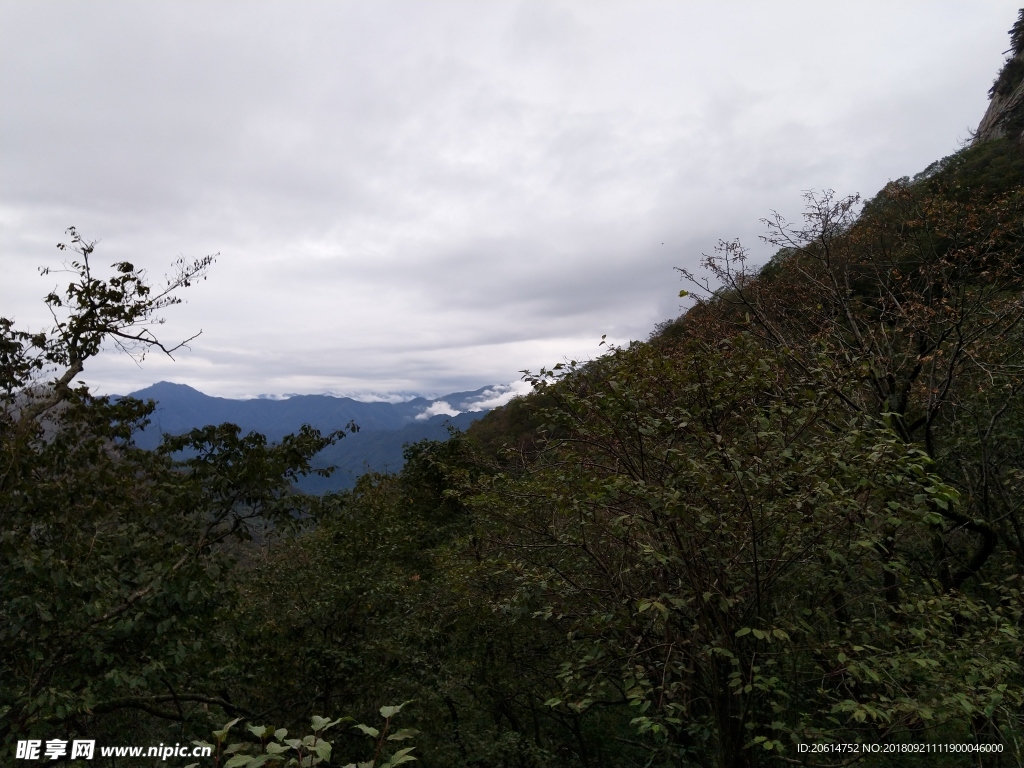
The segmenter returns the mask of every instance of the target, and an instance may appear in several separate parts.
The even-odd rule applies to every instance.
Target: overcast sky
[[[770,210],[798,217],[803,189],[868,194],[957,150],[981,118],[1017,12],[1018,2],[973,0],[958,2],[524,2],[144,2],[0,1],[0,314],[37,329],[47,320],[40,299],[60,282],[36,268],[61,263],[55,245],[70,224],[98,243],[97,264],[129,259],[159,279],[176,257],[221,254],[207,282],[185,291],[186,304],[169,310],[161,336],[173,342],[202,329],[202,335],[173,362],[150,355],[141,366],[113,352],[91,362],[83,378],[99,392],[128,392],[162,379],[186,383],[210,394],[241,398],[261,393],[436,394],[517,380],[519,370],[597,355],[602,334],[619,343],[646,338],[655,323],[680,313],[678,266],[693,267],[719,238],[741,237],[759,262],[771,255],[756,239]]]

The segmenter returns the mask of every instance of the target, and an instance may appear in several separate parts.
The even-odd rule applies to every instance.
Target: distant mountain
[[[149,427],[136,435],[136,443],[142,448],[155,449],[165,434],[176,435],[207,424],[234,423],[245,433],[255,431],[265,434],[270,440],[278,440],[307,423],[325,432],[342,429],[353,421],[361,431],[346,436],[316,457],[318,466],[336,466],[338,470],[329,478],[307,478],[299,484],[307,492],[322,492],[352,487],[359,476],[367,471],[397,471],[403,464],[403,446],[425,439],[443,440],[448,438],[448,424],[462,430],[491,410],[488,404],[507,392],[507,388],[499,385],[450,394],[436,399],[418,398],[398,403],[356,401],[351,398],[326,395],[299,395],[281,399],[232,399],[209,396],[187,385],[161,382],[129,394],[132,398],[156,402]]]
[[[475,421],[486,415],[486,411],[460,413],[454,416],[438,415],[422,421],[410,422],[400,429],[361,431],[354,434],[350,433],[334,445],[321,452],[315,462],[317,466],[333,466],[337,468],[330,478],[307,477],[298,484],[301,489],[310,493],[319,493],[352,487],[359,476],[368,471],[382,471],[397,472],[404,465],[403,450],[405,445],[426,439],[443,441],[449,438],[449,425],[463,432]]]

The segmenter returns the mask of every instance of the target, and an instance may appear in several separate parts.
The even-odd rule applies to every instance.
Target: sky
[[[1015,1],[735,2],[382,0],[341,2],[0,0],[0,315],[39,331],[50,321],[41,298],[61,284],[61,274],[40,275],[37,268],[62,264],[57,245],[70,225],[96,244],[94,265],[129,260],[159,282],[176,258],[219,254],[207,280],[187,289],[157,332],[168,344],[203,332],[172,360],[151,353],[141,364],[112,350],[90,361],[82,377],[97,393],[124,393],[167,379],[225,398],[324,392],[370,399],[434,395],[520,381],[520,371],[600,355],[602,335],[616,345],[647,338],[655,324],[682,312],[678,267],[694,269],[720,239],[741,238],[756,263],[770,258],[760,219],[774,210],[798,220],[806,189],[871,196],[889,180],[913,174],[963,146],[983,114],[1019,6]]]

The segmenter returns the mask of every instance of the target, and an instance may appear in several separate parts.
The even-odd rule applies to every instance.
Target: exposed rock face
[[[975,133],[974,144],[1007,137],[1024,142],[1024,8],[1019,13],[1018,20],[1010,31],[1011,43],[1011,56],[1004,65],[990,91],[990,103]]]

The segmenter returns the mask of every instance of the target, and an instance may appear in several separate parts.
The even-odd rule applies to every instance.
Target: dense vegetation
[[[804,222],[766,221],[777,255],[761,269],[750,268],[741,244],[724,241],[699,274],[682,273],[696,304],[645,342],[535,374],[535,391],[444,442],[411,445],[401,473],[365,475],[351,492],[314,498],[293,491],[318,451],[340,437],[307,429],[276,444],[228,425],[204,428],[144,452],[131,443],[151,406],[90,396],[71,382],[106,340],[137,350],[160,345],[147,326],[209,263],[184,264],[160,291],[127,262],[104,280],[91,271],[92,246],[73,233],[72,285],[46,298],[58,321],[52,332],[32,335],[0,320],[0,510],[0,732],[8,755],[17,739],[85,736],[106,744],[185,743],[239,717],[248,724],[232,765],[259,765],[275,727],[301,731],[314,715],[374,721],[381,707],[419,729],[414,754],[431,766],[602,766],[937,765],[1024,764],[1024,601],[1024,152],[1002,139],[966,149],[914,178],[892,182],[870,201],[810,195]],[[798,753],[797,743],[999,744],[1003,753],[825,755]],[[409,745],[343,722],[334,728],[334,754],[378,765]]]

